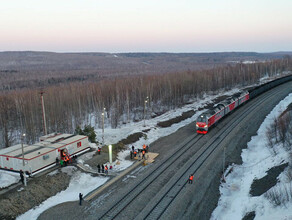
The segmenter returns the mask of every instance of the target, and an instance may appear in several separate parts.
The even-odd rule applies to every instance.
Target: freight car
[[[196,123],[196,127],[197,133],[203,134],[207,134],[208,130],[212,127],[217,123],[224,117],[249,100],[267,91],[272,88],[289,81],[292,80],[292,75],[288,75],[286,76],[269,82],[259,86],[247,89],[244,92],[235,94],[213,107],[212,109],[208,110],[200,115],[197,119]]]

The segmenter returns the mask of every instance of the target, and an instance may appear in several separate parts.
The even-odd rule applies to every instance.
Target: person
[[[57,156],[56,158],[56,165],[60,164],[59,163],[59,160]]]
[[[60,163],[61,167],[63,167],[64,163],[64,162],[61,158]]]
[[[104,165],[102,163],[101,170],[102,168],[102,173],[104,173],[104,169],[105,169]]]
[[[79,205],[81,206],[82,205],[83,195],[84,194],[79,193]]]
[[[145,154],[146,152],[143,148],[142,153],[142,158],[145,159]]]
[[[99,147],[98,147],[98,152],[99,156],[101,152],[101,148]]]
[[[134,151],[134,158],[137,157],[137,151]]]
[[[130,151],[130,158],[133,159],[133,153],[134,152]]]
[[[108,172],[108,166],[106,164],[104,168],[105,169],[105,173],[107,176]]]
[[[100,164],[97,165],[98,173],[100,173],[101,169],[101,168]]]
[[[134,146],[132,144],[132,152],[136,151],[135,150]]]
[[[31,172],[27,171],[25,171],[26,175],[27,175],[31,178],[32,177]]]
[[[24,175],[22,170],[20,170],[20,176],[22,184],[24,185]]]
[[[191,184],[193,183],[193,176],[192,173],[189,177],[189,179],[188,183]]]

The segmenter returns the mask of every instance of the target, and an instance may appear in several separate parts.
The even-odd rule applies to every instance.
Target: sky
[[[25,50],[67,52],[109,52],[113,53],[122,52],[206,52],[239,51],[272,52],[277,51],[292,51],[292,0],[206,0],[202,1],[196,0],[58,0],[25,0],[0,0],[0,51],[14,51]]]

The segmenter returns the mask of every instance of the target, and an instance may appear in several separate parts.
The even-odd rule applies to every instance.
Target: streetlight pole
[[[112,145],[110,145],[108,146],[109,150],[109,162],[111,166],[112,163]]]
[[[105,108],[103,108],[102,117],[102,145],[104,145],[104,118],[105,112]]]
[[[224,147],[223,152],[223,168],[222,166],[223,170],[222,169],[223,176],[223,181],[225,181],[224,171],[225,169],[225,153],[226,147]]]
[[[144,115],[143,113],[144,117],[144,128],[146,125],[145,120],[146,116],[146,112],[145,114],[146,110],[146,105],[148,101],[148,95],[144,101]]]
[[[22,154],[23,166],[24,175],[23,173],[24,179],[24,186],[27,186],[26,180],[25,167],[24,152],[23,142],[25,135],[26,134],[22,134],[21,139]]]

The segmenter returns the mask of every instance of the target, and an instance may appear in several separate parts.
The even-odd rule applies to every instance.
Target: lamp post
[[[226,147],[224,147],[223,152],[223,168],[222,166],[223,170],[222,169],[223,176],[223,180],[225,183],[224,169],[225,171],[225,155]]]
[[[24,179],[24,186],[27,186],[26,179],[25,171],[25,167],[24,152],[23,141],[25,137],[26,134],[23,133],[21,137],[21,141],[22,155],[23,167],[24,175],[23,173]]]
[[[103,108],[102,117],[102,147],[104,144],[104,118],[105,112],[105,108]]]
[[[144,101],[144,115],[143,113],[144,117],[144,128],[146,125],[145,120],[146,116],[146,112],[145,114],[146,110],[146,105],[148,101],[148,95]]]
[[[109,161],[111,165],[112,163],[112,145],[110,145],[108,146],[109,150]]]

